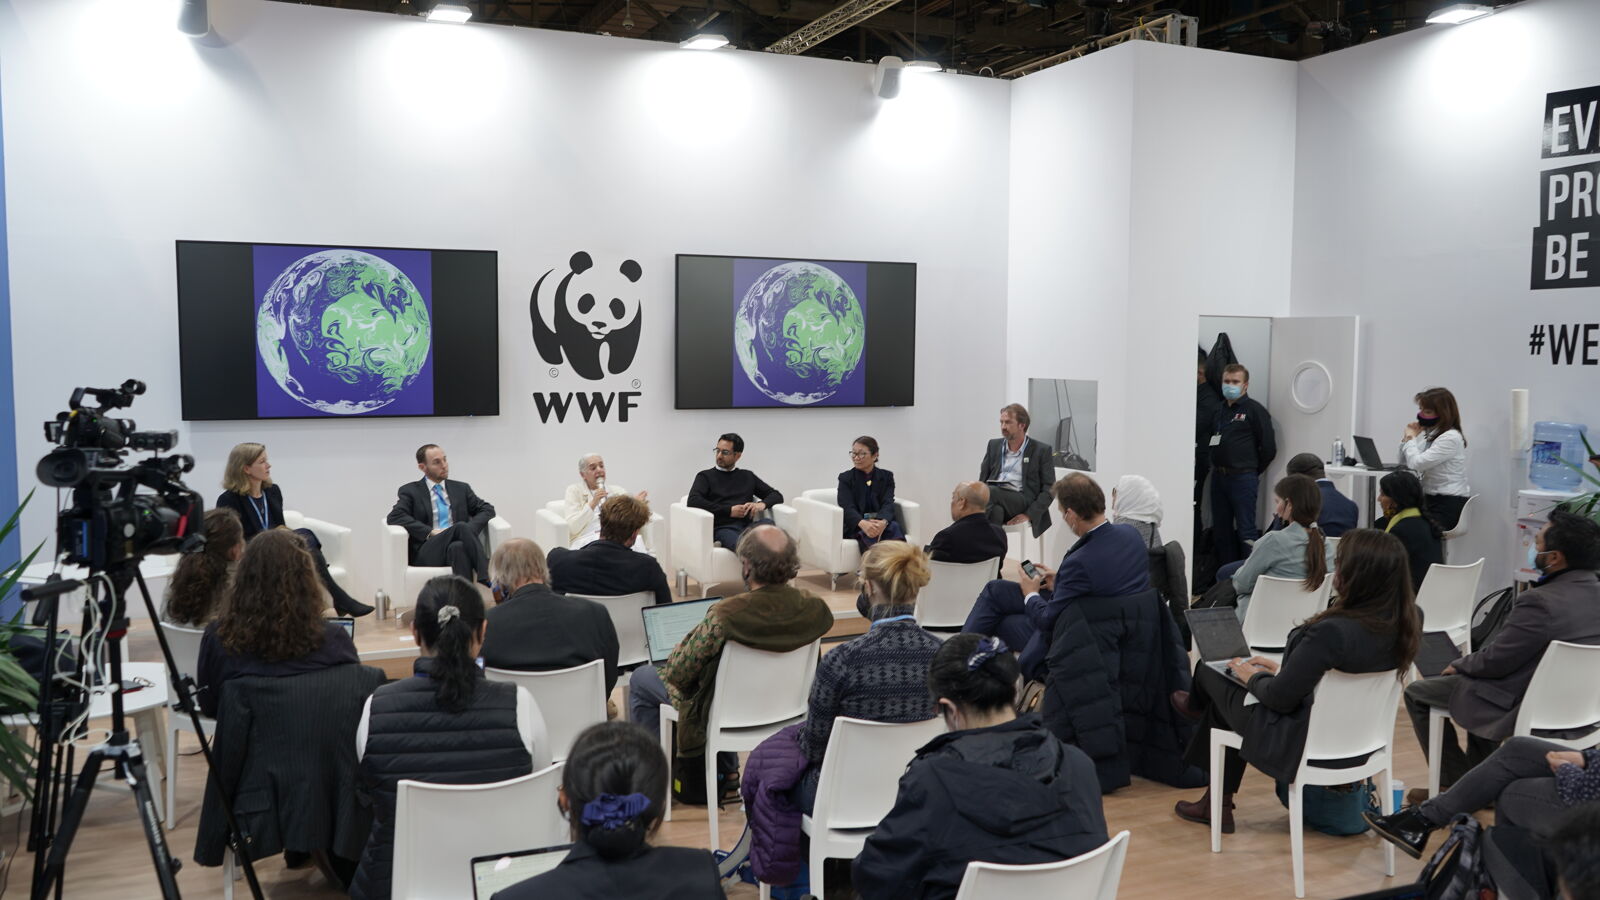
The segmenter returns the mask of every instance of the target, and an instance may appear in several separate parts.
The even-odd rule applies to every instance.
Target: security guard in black
[[[1260,475],[1275,457],[1276,449],[1270,417],[1265,408],[1248,396],[1248,372],[1241,367],[1231,366],[1224,370],[1223,384],[1224,404],[1215,414],[1210,442],[1212,473],[1210,478],[1213,549],[1219,567],[1243,558],[1248,554],[1249,546],[1261,533],[1256,518]]]

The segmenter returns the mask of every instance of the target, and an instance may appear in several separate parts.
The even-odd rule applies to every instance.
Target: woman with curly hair
[[[310,552],[299,534],[278,528],[262,533],[247,543],[215,621],[208,626],[202,638],[197,665],[198,703],[204,715],[215,716],[220,703],[221,688],[228,679],[246,676],[290,676],[333,666],[360,662],[352,638],[343,627],[322,617],[324,602]]]
[[[165,621],[178,625],[201,627],[213,620],[227,587],[232,567],[242,554],[245,544],[242,525],[238,516],[233,510],[216,508],[206,511],[204,518],[205,547],[199,552],[182,554],[168,587],[162,616]]]

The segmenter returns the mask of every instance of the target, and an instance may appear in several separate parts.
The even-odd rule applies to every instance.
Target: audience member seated
[[[781,885],[794,882],[803,865],[801,815],[813,812],[821,766],[837,716],[878,722],[905,723],[929,720],[938,713],[927,686],[929,667],[942,642],[921,628],[914,619],[916,595],[930,580],[925,552],[900,541],[872,546],[861,559],[861,580],[871,604],[871,625],[867,633],[826,653],[819,661],[805,721],[786,728],[761,743],[751,755],[740,787],[748,812],[754,874],[765,883]]]
[[[1179,711],[1200,722],[1189,745],[1187,760],[1201,768],[1209,767],[1210,729],[1222,728],[1242,735],[1242,750],[1225,748],[1223,784],[1214,785],[1196,802],[1178,802],[1174,810],[1181,819],[1209,825],[1209,790],[1222,791],[1223,833],[1234,833],[1233,796],[1239,789],[1246,761],[1275,780],[1292,781],[1303,755],[1315,690],[1324,674],[1332,669],[1354,674],[1394,671],[1399,679],[1414,659],[1421,638],[1421,619],[1406,573],[1405,549],[1395,537],[1372,529],[1355,529],[1343,536],[1334,580],[1337,599],[1332,606],[1291,631],[1281,665],[1262,657],[1232,659],[1228,669],[1247,689],[1202,662],[1196,666],[1192,691],[1173,694],[1172,702]],[[1246,705],[1248,696],[1260,702]]]
[[[1322,496],[1322,506],[1316,522],[1326,537],[1339,537],[1359,525],[1359,507],[1354,501],[1342,494],[1327,476],[1323,462],[1315,453],[1300,453],[1290,459],[1286,468],[1286,475],[1303,475],[1315,480]]]
[[[627,490],[617,484],[607,484],[605,464],[601,455],[590,453],[579,458],[578,469],[581,481],[568,486],[565,491],[563,515],[567,524],[569,548],[578,549],[599,538],[601,530],[598,512],[608,498],[629,494]],[[633,544],[633,549],[643,552],[647,549],[641,539]],[[648,491],[642,491],[636,496],[641,500],[647,500]]]
[[[1056,740],[1033,715],[1017,718],[1013,706],[1020,672],[1006,644],[998,638],[963,633],[947,640],[935,655],[927,681],[949,731],[921,748],[901,778],[895,805],[870,836],[852,866],[853,888],[866,900],[913,898],[947,900],[955,896],[968,863],[1031,864],[1059,861],[1089,852],[1109,840],[1093,765],[1081,750]]]
[[[245,545],[240,519],[235,511],[223,507],[205,511],[204,520],[205,545],[199,552],[181,554],[173,575],[168,584],[162,615],[164,622],[191,627],[204,627],[215,617],[229,582],[233,566],[243,552]]]
[[[1448,787],[1485,759],[1513,731],[1522,700],[1549,642],[1557,640],[1582,644],[1600,644],[1600,583],[1595,570],[1600,564],[1600,524],[1583,516],[1557,510],[1536,536],[1532,565],[1544,574],[1536,586],[1520,595],[1501,628],[1477,651],[1453,662],[1440,676],[1415,681],[1405,690],[1405,701],[1417,737],[1426,753],[1431,707],[1447,708],[1453,721],[1443,722],[1441,784]],[[1455,741],[1454,724],[1468,731],[1466,752]]]
[[[358,663],[357,651],[347,629],[323,617],[324,604],[312,558],[299,534],[280,529],[263,533],[248,543],[236,566],[221,609],[202,637],[196,666],[197,702],[204,715],[216,717],[225,681],[242,676],[290,676],[335,666]]]
[[[495,893],[490,900],[542,900],[549,897],[576,900],[718,900],[724,896],[716,862],[708,851],[683,847],[656,847],[649,842],[662,821],[670,772],[656,737],[629,723],[605,723],[592,726],[578,736],[563,770],[558,806],[571,823],[572,849],[553,870]]]
[[[988,520],[987,513],[990,492],[988,486],[980,482],[962,482],[952,491],[950,511],[952,523],[935,534],[925,548],[933,561],[967,564],[1005,557],[1008,550],[1008,542],[1004,530]]]
[[[550,584],[555,591],[593,596],[617,596],[641,592],[653,592],[656,604],[672,602],[671,589],[660,563],[647,553],[636,552],[641,530],[650,521],[651,513],[648,503],[642,498],[618,493],[602,506],[598,519],[600,527],[597,538],[578,549],[554,548],[549,555]]]
[[[506,593],[506,598],[486,614],[490,628],[480,654],[486,667],[519,671],[546,671],[573,667],[599,659],[604,659],[605,689],[608,697],[618,677],[619,640],[608,610],[593,600],[562,595],[547,586],[546,560],[539,546],[530,540],[517,538],[506,541],[494,551],[490,566],[495,581]],[[653,561],[649,556],[639,555],[640,559]],[[587,549],[570,553],[589,553]]]
[[[1449,790],[1418,805],[1409,805],[1386,817],[1369,810],[1363,815],[1376,832],[1414,858],[1420,858],[1433,832],[1447,825],[1457,814],[1472,814],[1494,806],[1497,824],[1523,828],[1546,841],[1563,821],[1565,812],[1578,805],[1600,803],[1600,746],[1578,751],[1533,737],[1512,737],[1482,762],[1464,774]]]
[[[1143,477],[1135,475],[1125,475],[1120,478],[1112,490],[1109,520],[1115,523],[1126,524],[1138,531],[1148,548],[1160,548],[1163,544],[1159,529],[1164,513],[1160,497],[1153,484]]]
[[[1319,590],[1331,563],[1327,558],[1327,544],[1315,521],[1320,510],[1321,493],[1311,479],[1302,475],[1291,475],[1279,480],[1274,488],[1274,513],[1288,524],[1284,528],[1266,533],[1257,539],[1249,555],[1231,576],[1219,581],[1216,587],[1206,595],[1206,605],[1235,605],[1239,619],[1243,621],[1258,580],[1262,575],[1302,580],[1305,590]]]
[[[419,567],[451,567],[453,574],[488,585],[488,568],[483,540],[487,524],[496,515],[493,506],[476,495],[466,482],[448,480],[449,468],[447,456],[437,444],[425,444],[416,451],[417,466],[424,474],[423,478],[399,486],[396,503],[387,517],[388,524],[400,526],[407,531],[409,563]]]
[[[285,527],[283,498],[281,488],[270,479],[271,465],[264,445],[257,443],[240,443],[231,450],[224,470],[223,491],[218,497],[214,507],[233,510],[239,517],[245,540],[250,540],[262,532]],[[318,578],[333,600],[334,607],[341,615],[362,616],[372,612],[374,608],[353,598],[332,579],[318,539],[309,529],[295,529],[303,539],[312,556]]]
[[[789,652],[817,640],[833,626],[833,612],[819,597],[789,584],[799,571],[798,553],[791,538],[777,526],[762,524],[746,531],[736,548],[748,592],[721,599],[708,610],[704,619],[681,640],[659,671],[649,664],[636,669],[630,680],[630,720],[658,734],[660,705],[670,702],[677,712],[677,753],[681,773],[703,772],[708,714],[723,645],[729,641],[772,652]],[[714,801],[722,792],[708,789],[707,794]]]
[[[878,468],[879,444],[874,438],[864,435],[854,441],[849,452],[852,467],[839,475],[836,499],[844,514],[844,538],[857,540],[862,552],[881,540],[905,540],[904,525],[897,520],[894,474],[890,471]]]
[[[1444,562],[1442,530],[1428,512],[1420,480],[1412,472],[1399,470],[1388,473],[1380,479],[1377,500],[1384,514],[1375,522],[1374,527],[1395,535],[1407,549],[1413,590],[1419,590],[1432,564]]]
[[[529,774],[550,764],[551,750],[540,710],[527,690],[509,683],[488,681],[476,663],[487,629],[483,598],[471,582],[453,575],[431,578],[418,595],[411,628],[419,650],[411,677],[383,685],[368,699],[354,740],[360,760],[363,795],[373,810],[373,824],[350,894],[357,900],[384,900],[390,896],[397,787],[401,779],[444,784],[477,784],[497,782]]]
[[[1067,527],[1078,537],[1054,575],[1040,570],[1038,579],[1021,572],[1020,583],[1002,579],[991,580],[981,591],[965,624],[963,631],[1001,637],[1010,646],[1023,648],[1018,660],[1027,679],[1041,679],[1051,639],[1059,613],[1079,597],[1120,597],[1150,589],[1148,550],[1139,532],[1130,525],[1109,523],[1105,517],[1105,497],[1100,487],[1089,476],[1076,472],[1053,484],[1053,491]]]
[[[736,547],[743,532],[759,520],[767,518],[766,510],[783,502],[782,494],[768,485],[752,472],[736,468],[744,448],[744,440],[737,433],[726,433],[719,438],[714,451],[714,467],[697,473],[687,498],[687,505],[713,513],[713,540],[727,549]]]
[[[991,488],[986,512],[991,522],[1008,526],[1029,522],[1034,536],[1038,537],[1050,527],[1049,505],[1055,476],[1052,446],[1026,436],[1032,418],[1021,404],[1012,403],[1001,409],[1000,417],[1001,437],[989,440],[977,479]]]

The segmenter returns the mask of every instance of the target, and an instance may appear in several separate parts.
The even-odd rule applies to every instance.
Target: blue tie
[[[436,512],[436,527],[441,530],[449,528],[451,524],[450,508],[442,484],[435,484],[434,488]]]

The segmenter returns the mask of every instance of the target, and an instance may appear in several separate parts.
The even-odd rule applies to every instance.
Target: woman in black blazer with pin
[[[863,435],[853,442],[850,452],[852,467],[839,475],[836,502],[844,510],[844,538],[857,540],[862,551],[883,540],[905,540],[903,525],[896,519],[894,473],[877,467],[879,444],[873,437]]]

